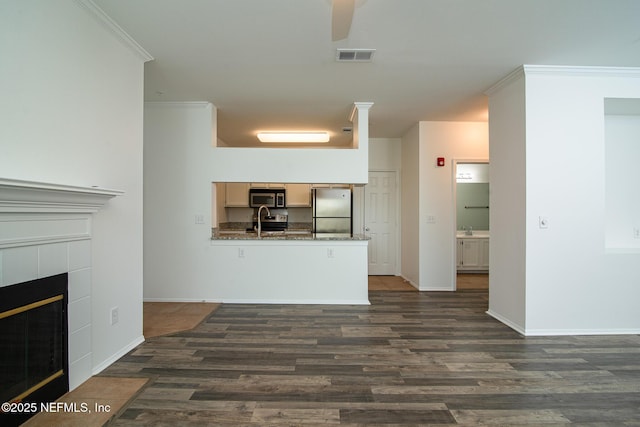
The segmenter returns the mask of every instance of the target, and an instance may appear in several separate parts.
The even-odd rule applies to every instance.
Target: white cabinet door
[[[487,237],[486,239],[482,238],[480,244],[480,250],[479,261],[481,269],[489,269],[489,240]]]
[[[311,184],[286,184],[286,203],[287,207],[311,207]]]
[[[463,262],[462,264],[465,269],[478,268],[480,264],[479,252],[480,244],[479,239],[462,239],[462,256]]]
[[[249,198],[248,194],[249,188],[249,183],[226,183],[225,188],[225,207],[249,207]]]
[[[458,270],[489,270],[489,238],[457,238],[457,261],[456,265]]]

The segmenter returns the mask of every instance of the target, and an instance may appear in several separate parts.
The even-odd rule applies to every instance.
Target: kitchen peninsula
[[[259,239],[255,233],[240,232],[234,233],[220,232],[215,230],[211,242],[213,268],[231,291],[229,297],[222,302],[237,303],[340,304],[368,304],[367,250],[368,240],[361,236],[323,238],[311,233],[277,233],[264,235]]]

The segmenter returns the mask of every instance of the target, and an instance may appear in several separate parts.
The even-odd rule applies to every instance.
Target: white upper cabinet
[[[225,183],[225,207],[249,207],[249,198],[248,194],[250,186],[250,183]]]
[[[286,184],[286,203],[287,207],[311,207],[311,184]]]

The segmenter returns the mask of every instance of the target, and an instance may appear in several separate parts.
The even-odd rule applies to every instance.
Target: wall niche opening
[[[640,156],[640,99],[632,98],[604,98],[605,156],[605,246],[607,251],[614,252],[640,252],[640,188],[637,184],[637,163]]]

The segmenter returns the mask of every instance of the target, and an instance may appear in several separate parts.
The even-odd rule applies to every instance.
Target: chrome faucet
[[[257,223],[258,221],[257,230],[257,237],[261,239],[261,213],[262,209],[266,209],[268,215],[270,216],[271,214],[268,207],[266,205],[262,205],[258,208],[257,217]]]

